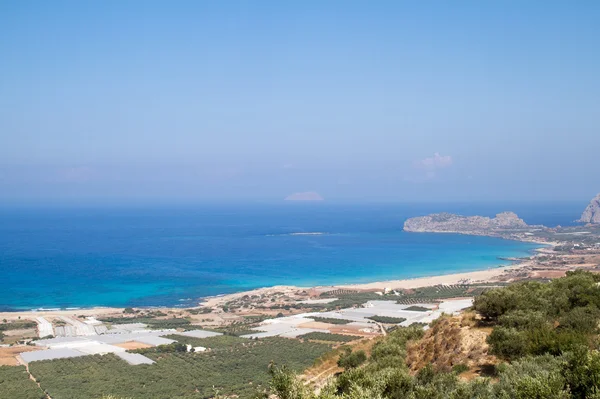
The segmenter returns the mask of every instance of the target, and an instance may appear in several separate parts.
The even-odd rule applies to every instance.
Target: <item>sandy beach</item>
[[[268,296],[278,293],[289,294],[304,290],[326,291],[333,289],[369,290],[404,289],[440,285],[449,285],[465,283],[479,283],[492,281],[509,271],[517,270],[531,265],[532,261],[525,261],[514,265],[491,268],[484,270],[416,278],[356,284],[345,284],[330,286],[305,287],[285,285],[261,288],[252,290],[206,298],[200,305],[204,307],[216,307],[244,296],[261,295]],[[102,307],[97,308],[62,310],[53,310],[6,312],[0,313],[0,319],[5,318],[9,320],[18,318],[20,316],[42,316],[47,317],[80,315],[93,316],[111,313],[121,313],[123,309],[119,308]],[[179,307],[172,310],[180,311]]]
[[[122,314],[124,308],[102,307],[96,307],[92,308],[71,309],[41,310],[27,310],[11,312],[0,312],[0,320],[6,319],[11,321],[16,320],[20,317],[28,319],[38,317],[45,317],[52,318],[60,316],[75,316],[79,315],[90,316],[97,316],[115,313]]]
[[[493,268],[485,270],[468,272],[417,278],[376,282],[371,283],[339,285],[339,288],[367,290],[375,289],[382,290],[387,288],[392,289],[408,289],[439,285],[445,285],[482,283],[491,281],[507,272],[519,269],[531,265],[531,262],[523,262],[515,265]]]
[[[260,288],[247,291],[204,298],[198,306],[215,308],[245,296],[259,295],[264,296],[272,296],[278,293],[293,295],[303,291],[316,293],[339,289],[345,289],[363,291],[373,290],[382,291],[386,289],[410,289],[422,287],[441,285],[470,284],[498,281],[501,276],[507,281],[506,273],[518,272],[522,269],[528,268],[535,264],[535,261],[529,258],[524,258],[514,265],[493,267],[483,270],[413,278],[406,279],[378,281],[367,283],[307,287],[284,285]],[[43,316],[50,317],[69,315],[95,316],[116,313],[122,313],[122,308],[99,307],[85,309],[25,311],[15,312],[0,312],[0,319],[5,318],[9,320],[15,319],[20,316],[31,317]],[[537,242],[545,246],[534,251],[539,255],[552,253],[554,246],[560,244],[556,242]],[[160,308],[166,310],[181,311],[181,308]]]
[[[326,291],[334,289],[368,290],[401,289],[408,289],[440,285],[469,284],[491,282],[508,272],[518,270],[532,265],[533,262],[527,260],[517,264],[508,266],[490,268],[485,270],[415,278],[396,280],[390,280],[367,283],[353,284],[345,284],[329,286],[304,287],[292,286],[277,286],[265,288],[261,288],[249,291],[206,298],[202,305],[208,307],[215,307],[247,295],[264,295],[268,296],[278,292],[289,293],[301,290],[307,290]]]

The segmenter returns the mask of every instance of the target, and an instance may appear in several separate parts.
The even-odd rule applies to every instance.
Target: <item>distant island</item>
[[[285,198],[286,201],[323,201],[324,199],[321,195],[316,192],[299,192],[290,195]]]
[[[582,214],[581,218],[577,221],[584,223],[600,224],[600,192],[591,201]]]

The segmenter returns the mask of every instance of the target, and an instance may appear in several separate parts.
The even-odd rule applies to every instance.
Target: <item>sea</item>
[[[540,245],[492,238],[450,234],[406,233],[402,230],[404,221],[410,217],[443,211],[469,215],[492,215],[505,210],[515,211],[530,224],[571,225],[585,204],[558,203],[412,204],[381,203],[367,204],[330,203],[277,203],[117,206],[0,206],[0,311],[66,308],[145,306],[188,307],[197,305],[202,298],[274,285],[316,286],[410,278],[484,269],[509,264],[504,258],[527,256]]]

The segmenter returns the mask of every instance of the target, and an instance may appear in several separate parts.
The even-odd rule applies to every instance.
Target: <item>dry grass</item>
[[[31,346],[15,346],[11,347],[4,347],[0,348],[0,366],[15,366],[20,365],[16,358],[19,353],[39,350],[42,348]]]
[[[497,359],[488,353],[489,346],[486,342],[490,329],[477,327],[477,318],[474,313],[468,312],[463,315],[456,317],[444,317],[440,319],[429,329],[421,340],[409,344],[407,348],[407,363],[410,369],[414,372],[428,364],[432,364],[435,369],[442,371],[451,371],[454,366],[461,364],[467,365],[471,372],[475,372],[484,365],[497,363]]]
[[[323,387],[329,378],[344,370],[337,366],[337,362],[343,349],[340,348],[327,353],[317,360],[313,366],[305,370],[305,372],[301,376],[306,383],[311,385],[314,389],[319,389]],[[350,346],[353,351],[363,350],[369,357],[373,346],[377,341],[382,339],[382,337],[378,337],[374,339],[364,339],[351,345],[343,345],[343,347]]]
[[[127,342],[118,344],[114,344],[114,346],[117,346],[128,350],[139,349],[151,348],[153,346],[147,344],[135,341],[131,341]]]

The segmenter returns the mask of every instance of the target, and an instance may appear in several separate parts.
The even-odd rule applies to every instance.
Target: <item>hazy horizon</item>
[[[328,202],[363,202],[570,201],[585,204],[600,191],[600,177],[595,166],[600,148],[600,51],[600,2],[442,2],[416,3],[385,1],[275,2],[120,2],[35,1],[0,3],[0,53],[0,204],[39,203],[186,203],[220,201],[280,201],[294,192],[316,191]]]

